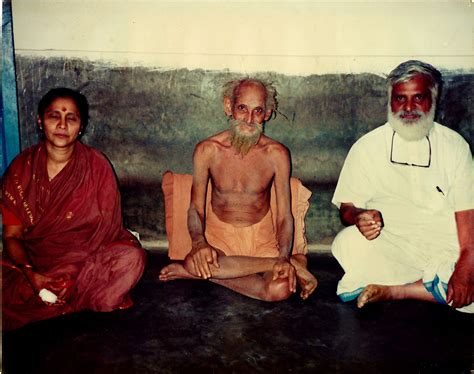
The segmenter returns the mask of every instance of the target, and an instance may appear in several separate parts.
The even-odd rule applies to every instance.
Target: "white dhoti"
[[[356,298],[367,285],[372,284],[386,285],[388,286],[409,284],[421,280],[428,292],[432,294],[437,302],[446,304],[446,298],[448,283],[453,272],[459,253],[459,246],[454,241],[450,247],[445,243],[441,246],[437,243],[424,244],[403,239],[382,231],[379,237],[371,241],[367,240],[359,231],[355,225],[344,229],[336,237],[332,246],[332,253],[345,271],[343,278],[338,282],[337,294],[344,301],[350,301]],[[462,308],[457,309],[460,311],[474,313],[474,303]]]

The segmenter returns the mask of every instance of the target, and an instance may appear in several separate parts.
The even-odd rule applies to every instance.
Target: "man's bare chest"
[[[264,160],[259,160],[255,157],[246,157],[242,158],[236,157],[223,157],[210,164],[210,174],[215,187],[222,193],[231,192],[254,193],[261,193],[268,189],[273,180],[274,172],[270,164]]]

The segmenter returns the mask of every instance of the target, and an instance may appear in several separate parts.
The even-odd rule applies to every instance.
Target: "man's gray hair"
[[[409,60],[398,65],[387,77],[389,96],[391,98],[391,91],[393,86],[398,83],[403,83],[413,79],[417,75],[421,74],[427,76],[431,83],[430,88],[433,103],[436,103],[442,83],[442,75],[438,70],[431,65],[418,60]]]
[[[278,104],[276,97],[278,93],[275,87],[270,83],[262,80],[251,78],[242,78],[244,79],[233,80],[228,82],[224,84],[223,89],[223,98],[229,98],[234,104],[236,97],[237,89],[243,84],[247,83],[260,85],[265,88],[266,92],[266,100],[265,107],[266,105],[266,110],[271,109],[274,111],[276,111]]]

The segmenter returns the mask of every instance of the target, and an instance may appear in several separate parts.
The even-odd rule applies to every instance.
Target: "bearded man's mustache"
[[[388,105],[388,121],[394,131],[405,140],[410,141],[415,141],[420,140],[427,136],[434,124],[435,105],[432,105],[428,113],[418,110],[406,111],[402,110],[394,113],[391,110],[390,105]],[[415,116],[418,118],[410,118],[410,116]]]
[[[248,124],[245,122],[240,120],[230,119],[231,127],[231,139],[230,137],[231,144],[238,152],[244,156],[249,152],[251,148],[257,144],[263,131],[263,124],[252,123]],[[250,133],[245,132],[241,132],[239,127],[240,125],[253,126],[256,130]]]

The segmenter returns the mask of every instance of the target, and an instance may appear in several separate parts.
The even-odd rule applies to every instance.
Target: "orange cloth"
[[[190,194],[192,183],[192,175],[188,174],[178,174],[168,171],[164,173],[162,180],[162,189],[164,194],[166,231],[168,236],[169,248],[168,256],[172,259],[179,260],[184,259],[191,249],[191,240],[187,226],[187,213],[190,202]],[[291,208],[294,219],[294,236],[292,253],[307,254],[307,243],[305,235],[305,216],[309,207],[309,199],[311,195],[311,191],[304,187],[299,179],[291,178],[290,182],[291,190]],[[274,187],[272,187],[271,196],[271,212],[276,212],[276,203]],[[276,215],[270,215],[273,220],[273,226],[276,227]],[[211,195],[211,185],[209,182],[207,196]]]
[[[277,257],[279,253],[277,240],[273,222],[271,209],[269,210],[265,217],[259,222],[253,225],[245,227],[236,227],[220,220],[212,210],[212,206],[208,201],[206,213],[206,227],[205,236],[209,244],[221,250],[228,256],[240,256],[267,257]]]

